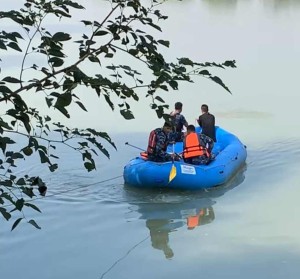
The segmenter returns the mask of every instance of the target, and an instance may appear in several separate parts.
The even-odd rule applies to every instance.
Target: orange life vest
[[[153,131],[150,132],[152,133],[150,133],[148,141],[147,154],[153,154],[154,150],[155,150],[156,142],[156,133],[154,129]]]
[[[199,156],[206,155],[209,157],[209,153],[208,153],[207,149],[201,146],[199,140],[197,133],[193,132],[193,133],[188,134],[185,139],[185,147],[183,153],[183,158],[188,158],[195,157]]]
[[[140,152],[140,155],[142,159],[147,160],[148,160],[148,153],[146,152]]]
[[[160,129],[159,128],[152,131],[151,132],[149,136],[148,143],[147,152],[148,156],[149,154],[153,154],[155,150],[157,142],[157,134]],[[166,144],[163,148],[164,149],[168,148],[167,147]]]

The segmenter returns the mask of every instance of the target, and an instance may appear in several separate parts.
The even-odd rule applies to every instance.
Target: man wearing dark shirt
[[[175,110],[170,113],[170,115],[172,119],[173,128],[173,132],[169,134],[170,141],[180,142],[183,141],[183,137],[184,137],[182,130],[184,126],[187,127],[188,125],[188,124],[184,116],[181,114],[183,105],[181,102],[176,102],[175,105]]]
[[[208,106],[205,104],[204,103],[201,107],[202,116],[201,114],[198,119],[198,121],[197,119],[199,125],[202,129],[202,133],[211,138],[215,142],[216,142],[215,123],[215,119],[214,115],[210,114],[208,111]]]

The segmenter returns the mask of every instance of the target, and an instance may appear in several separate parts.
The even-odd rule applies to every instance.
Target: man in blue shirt
[[[170,161],[176,157],[175,154],[170,154],[166,152],[168,144],[169,144],[169,139],[168,134],[172,131],[172,127],[171,123],[167,122],[165,122],[163,127],[162,128],[158,128],[152,131],[151,132],[149,136],[147,151],[148,156],[148,160],[157,162],[161,162]]]

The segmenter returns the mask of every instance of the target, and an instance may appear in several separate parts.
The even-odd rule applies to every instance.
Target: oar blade
[[[177,170],[174,164],[173,163],[169,176],[169,183],[176,177],[177,171]]]

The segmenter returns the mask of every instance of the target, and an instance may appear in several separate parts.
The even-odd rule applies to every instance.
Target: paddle
[[[169,176],[169,183],[176,177],[177,171],[177,170],[174,163],[174,158],[173,156],[172,159],[172,165],[171,170]],[[174,142],[173,144],[173,155],[174,157],[175,152],[174,151]]]
[[[128,143],[127,141],[125,144],[126,145],[127,145],[137,149],[141,151],[145,151],[146,150],[141,148]],[[174,150],[174,145],[173,148],[173,153],[179,157],[180,159],[181,157],[181,153],[183,152],[177,153],[175,153]]]
[[[125,145],[128,145],[142,151],[145,151],[145,149],[140,148],[136,146],[132,145],[127,142],[126,141]]]

